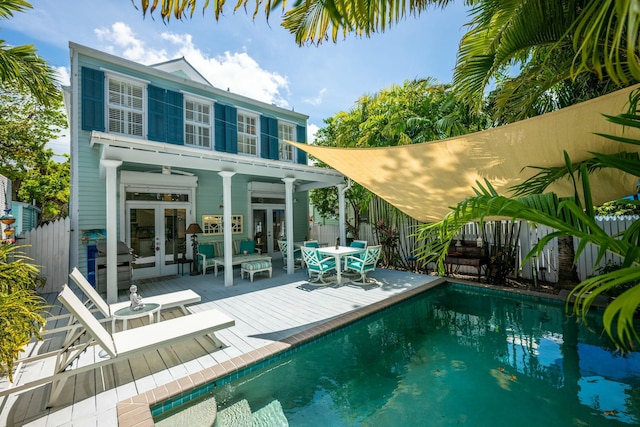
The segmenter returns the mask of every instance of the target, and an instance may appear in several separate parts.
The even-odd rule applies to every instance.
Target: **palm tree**
[[[469,30],[461,40],[454,77],[454,86],[473,101],[476,108],[481,105],[484,89],[506,68],[521,66],[519,75],[501,84],[501,95],[496,99],[500,111],[521,111],[525,114],[516,118],[521,119],[532,115],[526,112],[550,89],[562,82],[575,80],[584,75],[619,87],[626,86],[640,80],[637,39],[639,16],[631,1],[603,1],[545,0],[513,2],[498,0],[480,0],[474,3]],[[515,100],[519,105],[504,105]]]
[[[55,105],[62,97],[61,93],[56,84],[55,71],[40,57],[36,54],[36,50],[33,45],[13,46],[8,45],[4,40],[0,40],[0,80],[3,84],[16,87],[22,91],[30,92],[43,106]],[[0,0],[0,19],[8,19],[13,16],[13,12],[21,12],[32,7],[29,3],[23,0]]]

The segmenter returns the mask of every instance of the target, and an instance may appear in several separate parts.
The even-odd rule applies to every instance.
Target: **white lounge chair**
[[[112,304],[107,304],[104,300],[78,269],[74,267],[73,271],[68,275],[73,281],[83,292],[87,298],[85,304],[89,309],[96,308],[106,319],[110,319],[113,313],[118,310],[129,306],[131,301],[125,301]],[[142,298],[144,303],[153,303],[160,304],[163,309],[175,308],[177,307],[181,308],[184,314],[190,314],[185,306],[188,304],[196,303],[201,301],[201,296],[191,290],[184,290],[175,292],[146,297]]]
[[[65,283],[59,295],[58,299],[83,328],[76,334],[78,341],[86,332],[88,339],[77,345],[71,345],[75,341],[70,341],[60,350],[19,360],[18,369],[14,375],[14,383],[9,385],[8,380],[2,380],[0,397],[36,387],[44,384],[51,383],[49,406],[54,406],[67,379],[77,374],[95,369],[148,352],[168,347],[196,337],[209,336],[217,348],[223,347],[222,342],[215,336],[215,332],[235,325],[235,320],[216,310],[208,310],[111,334],[104,327]],[[44,363],[45,369],[28,369],[25,365],[37,361]],[[17,384],[21,379],[30,376],[25,383]],[[45,371],[46,367],[53,370],[48,375]]]

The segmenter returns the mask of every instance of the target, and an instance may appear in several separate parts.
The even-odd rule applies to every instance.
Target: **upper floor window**
[[[141,137],[144,137],[144,96],[145,88],[143,83],[110,76],[108,79],[108,131],[110,132]]]
[[[185,98],[185,141],[187,145],[192,145],[207,148],[211,148],[211,137],[212,133],[211,126],[211,104],[200,100]]]
[[[258,132],[257,125],[258,116],[244,112],[238,111],[237,114],[238,148],[238,154],[244,154],[254,156],[258,156]]]
[[[294,161],[294,147],[291,145],[285,142],[285,140],[291,141],[295,141],[295,133],[296,129],[294,125],[290,123],[282,122],[278,122],[278,137],[279,159],[283,161]]]

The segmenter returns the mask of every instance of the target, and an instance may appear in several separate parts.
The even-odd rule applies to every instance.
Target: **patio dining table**
[[[330,246],[326,247],[322,247],[318,249],[319,253],[326,256],[333,256],[335,260],[336,264],[336,269],[337,283],[340,284],[342,283],[342,269],[341,258],[345,256],[351,255],[363,252],[364,249],[355,247],[343,246]]]

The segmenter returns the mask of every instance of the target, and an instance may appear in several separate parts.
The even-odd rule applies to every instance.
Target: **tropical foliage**
[[[38,56],[33,45],[13,46],[6,44],[4,40],[0,40],[0,82],[17,88],[21,91],[30,93],[41,105],[55,105],[62,99],[62,95],[56,83],[55,72],[42,58]],[[14,12],[22,12],[33,7],[25,0],[0,0],[0,19],[8,19],[12,17]]]
[[[66,216],[70,184],[70,167],[68,155],[65,162],[56,161],[54,152],[45,146],[50,140],[58,138],[62,130],[68,126],[63,112],[61,99],[52,100],[45,106],[37,98],[8,84],[0,85],[0,150],[3,154],[0,158],[0,173],[11,180],[18,200],[29,203],[35,200],[37,205],[42,211],[41,221],[47,221]]]
[[[481,106],[485,89],[507,68],[518,76],[501,82],[496,100],[497,109],[502,112],[517,112],[531,117],[530,110],[547,91],[564,81],[571,81],[570,89],[585,85],[599,86],[606,92],[617,86],[622,87],[640,80],[640,65],[637,60],[638,48],[637,40],[639,16],[633,1],[557,0],[516,1],[490,0],[473,1],[472,15],[468,31],[461,40],[454,77],[454,84],[477,108]],[[616,64],[615,60],[623,59],[624,63]],[[520,65],[519,73],[514,70]]]
[[[565,159],[564,176],[568,175],[574,185],[575,193],[573,197],[560,199],[553,193],[539,193],[510,198],[497,194],[489,182],[479,183],[475,191],[476,195],[461,202],[441,221],[419,227],[419,237],[427,242],[419,254],[422,259],[436,262],[439,270],[444,271],[443,261],[452,240],[464,224],[473,221],[483,222],[486,218],[494,216],[510,218],[548,226],[556,231],[542,238],[525,257],[523,262],[540,253],[546,244],[553,238],[573,236],[580,240],[575,256],[580,255],[589,242],[598,248],[597,264],[607,252],[618,255],[624,260],[620,269],[607,272],[583,281],[572,290],[571,295],[577,299],[572,310],[586,322],[586,314],[599,296],[611,294],[614,288],[640,282],[640,220],[636,222],[620,236],[610,236],[594,221],[595,211],[591,202],[589,167],[592,163],[586,162],[574,165],[567,155]],[[640,304],[640,286],[634,286],[627,289],[608,305],[604,313],[605,328],[610,337],[623,348],[633,348],[640,338],[633,325],[635,314]],[[637,156],[621,160],[620,156],[594,153],[599,167],[609,167],[618,169],[640,177],[640,161]],[[627,127],[640,129],[640,117],[635,108],[640,94],[636,93],[632,105],[632,113],[605,117],[610,121]],[[602,135],[607,138],[640,146],[640,140]]]
[[[405,81],[402,86],[393,85],[373,95],[365,95],[359,98],[350,110],[340,112],[324,121],[325,126],[316,133],[315,145],[345,147],[377,147],[392,146],[432,141],[481,130],[489,126],[489,119],[481,114],[473,114],[469,108],[456,99],[450,86],[441,84],[429,78],[419,80]],[[372,194],[357,183],[353,183],[346,193],[346,199],[354,214],[353,218],[347,218],[347,230],[357,239],[360,226],[360,214],[366,214]],[[314,189],[310,195],[313,206],[326,218],[334,217],[337,207],[338,199],[337,188]]]
[[[2,153],[0,160],[0,172],[13,180],[30,182],[36,180],[56,166],[51,165],[52,151],[44,149],[44,144],[58,133],[49,127],[66,128],[66,122],[61,112],[62,95],[56,83],[54,70],[37,54],[33,45],[10,46],[0,39],[0,149]],[[40,281],[37,268],[13,245],[0,245],[0,373],[6,371],[11,381],[14,363],[23,347],[34,337],[41,339],[40,332],[45,322],[42,314],[45,307],[43,299],[36,294],[36,289]],[[21,12],[32,7],[25,0],[0,0],[0,19],[10,19],[14,12]],[[68,174],[62,173],[54,177],[55,187],[69,184],[64,179]],[[25,190],[22,194],[31,203],[32,192]],[[50,192],[52,187],[45,187],[38,191]],[[63,191],[52,191],[58,196]],[[40,200],[46,200],[52,196],[48,195]]]
[[[517,91],[526,97],[531,89],[537,87],[536,93],[542,93],[562,80],[574,78],[582,73],[593,74],[600,80],[610,80],[620,87],[640,80],[639,46],[640,12],[636,0],[538,0],[534,1],[486,0],[466,0],[466,4],[472,7],[469,29],[461,41],[454,82],[465,98],[472,98],[477,108],[481,106],[484,90],[504,69],[519,64],[523,65],[521,78],[512,83],[501,99],[506,100]],[[451,0],[425,0],[412,2],[349,0],[308,0],[296,2],[292,8],[286,10],[286,0],[255,0],[254,19],[262,6],[268,20],[271,11],[281,7],[284,12],[282,25],[294,34],[297,44],[315,43],[319,44],[326,40],[337,41],[339,35],[369,36],[374,33],[383,32],[408,16],[417,16],[431,8],[442,8],[449,4]],[[197,8],[197,1],[160,0],[140,0],[143,14],[152,13],[159,7],[162,19],[191,17]],[[203,2],[203,12],[210,5],[217,20],[224,9],[225,0]],[[237,0],[233,11],[249,6],[250,0]]]
[[[12,245],[0,245],[0,374],[8,374],[9,379],[13,381],[12,372],[14,364],[23,348],[34,337],[41,339],[40,332],[45,323],[42,314],[45,308],[45,301],[36,294],[36,289],[40,282],[39,271],[37,267],[30,263],[30,259],[20,252],[20,247]]]

